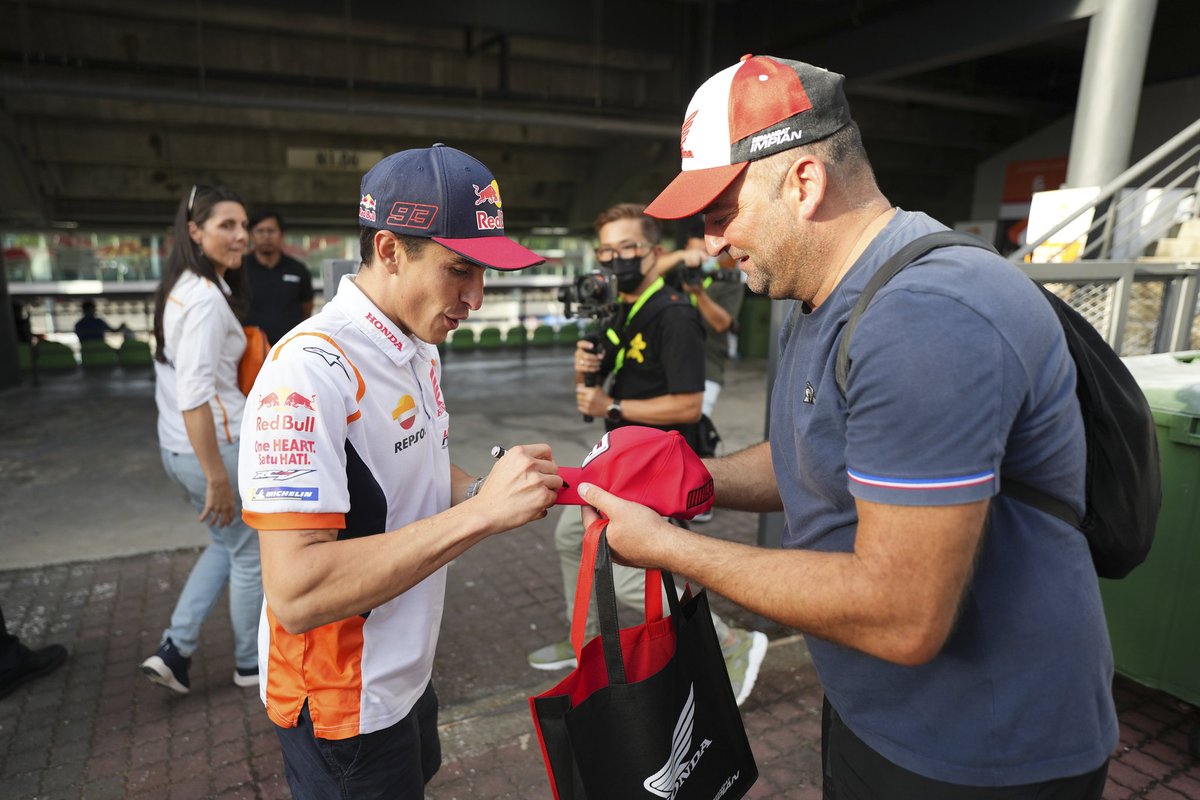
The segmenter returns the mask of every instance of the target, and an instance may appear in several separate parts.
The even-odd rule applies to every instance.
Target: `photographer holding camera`
[[[600,213],[594,224],[600,241],[595,254],[606,275],[586,276],[577,283],[574,295],[582,310],[600,318],[600,335],[579,340],[574,359],[577,409],[586,417],[604,418],[606,431],[632,424],[679,431],[692,448],[702,453],[699,423],[705,384],[704,332],[699,312],[684,295],[667,284],[659,269],[661,230],[658,221],[645,215],[641,204],[619,204]],[[714,614],[714,623],[739,705],[749,694],[766,650],[766,635],[728,627]],[[566,620],[571,618],[584,531],[579,511],[567,506],[556,525],[555,542],[560,558],[566,605]],[[644,571],[615,565],[614,578],[617,600],[641,613],[644,600]],[[530,653],[529,665],[544,670],[574,667],[576,660],[568,637]],[[600,286],[615,281],[619,303],[605,306]],[[596,633],[595,604],[589,608],[588,635]]]

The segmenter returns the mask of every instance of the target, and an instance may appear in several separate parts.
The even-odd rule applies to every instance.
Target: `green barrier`
[[[531,345],[539,347],[553,345],[555,342],[555,332],[553,328],[545,325],[540,325],[534,330],[530,342]]]
[[[522,325],[517,327],[509,328],[505,334],[504,341],[505,346],[512,347],[521,347],[525,345],[527,341],[527,331]]]
[[[1180,353],[1130,357],[1124,360],[1146,395],[1156,423],[1161,464],[1163,500],[1152,549],[1144,563],[1123,580],[1099,580],[1117,671],[1142,684],[1163,690],[1193,704],[1200,703],[1200,578],[1200,350]]]

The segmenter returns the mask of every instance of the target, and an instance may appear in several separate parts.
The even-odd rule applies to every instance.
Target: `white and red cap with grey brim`
[[[682,171],[644,211],[650,216],[663,219],[680,219],[701,212],[744,171],[749,162],[830,136],[850,122],[849,107],[843,91],[844,76],[799,61],[747,54],[737,63],[709,78],[695,93],[685,113],[680,142]]]

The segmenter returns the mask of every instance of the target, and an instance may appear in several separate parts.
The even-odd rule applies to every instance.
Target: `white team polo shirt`
[[[317,315],[304,321],[272,349],[249,396],[242,432],[238,475],[246,522],[268,536],[280,530],[339,529],[339,539],[380,534],[435,514],[450,507],[449,417],[440,390],[440,365],[435,347],[402,334],[347,276],[343,278],[336,295]],[[265,603],[259,633],[260,694],[275,724],[292,728],[307,698],[316,736],[338,740],[383,729],[405,717],[429,681],[444,606],[445,567],[379,608],[296,635],[287,633]]]
[[[190,271],[184,271],[172,288],[164,304],[163,318],[164,354],[169,363],[154,362],[156,377],[155,398],[158,411],[157,429],[160,446],[173,453],[194,453],[183,422],[182,412],[208,404],[212,410],[218,443],[227,444],[237,440],[246,401],[237,384],[238,364],[245,350],[246,340],[242,326],[230,308],[226,297],[231,291],[220,276],[215,283]]]

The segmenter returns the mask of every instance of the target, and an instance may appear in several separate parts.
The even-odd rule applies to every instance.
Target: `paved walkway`
[[[62,669],[0,701],[0,798],[287,798],[276,739],[255,693],[232,685],[231,635],[223,601],[205,627],[192,670],[192,693],[179,699],[148,683],[136,667],[154,648],[205,535],[157,464],[151,382],[146,373],[78,373],[0,394],[0,602],[12,630],[33,645],[60,641],[72,654]],[[435,668],[445,765],[428,789],[434,800],[550,797],[526,701],[562,676],[528,668],[526,652],[565,635],[552,517],[486,541],[450,566],[445,619]],[[490,444],[548,439],[562,463],[578,463],[599,432],[573,415],[566,352],[533,352],[525,361],[510,355],[453,356],[447,361],[445,387],[455,424],[454,461],[472,472],[488,468]],[[715,596],[714,607],[732,623],[764,630],[772,641],[754,692],[742,709],[761,774],[751,798],[818,798],[820,690],[801,638]],[[1114,689],[1121,715],[1122,741],[1112,764],[1106,798],[1200,798],[1200,766],[1188,754],[1188,736],[1197,723],[1195,710],[1172,697],[1119,679]],[[752,443],[763,429],[763,364],[736,363],[716,419],[730,449]],[[753,543],[757,528],[756,516],[719,510],[705,532]]]

